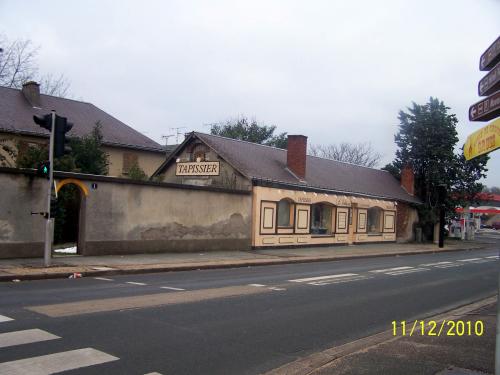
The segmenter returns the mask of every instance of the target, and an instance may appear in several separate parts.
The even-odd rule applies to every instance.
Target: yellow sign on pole
[[[500,147],[500,118],[499,118],[484,127],[480,129],[468,136],[467,140],[464,146],[464,155],[467,160],[469,160],[481,155],[488,153],[495,150]]]

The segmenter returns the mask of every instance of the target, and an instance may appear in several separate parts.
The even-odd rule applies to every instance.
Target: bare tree
[[[362,143],[354,144],[343,142],[339,144],[321,145],[311,145],[309,148],[309,155],[316,156],[354,164],[369,167],[375,167],[381,162],[382,155],[374,150],[371,143]]]
[[[23,83],[32,80],[38,80],[41,84],[41,93],[63,97],[67,96],[70,84],[68,80],[62,74],[57,77],[51,74],[47,74],[42,76],[38,76],[38,70],[37,57],[40,47],[34,45],[30,39],[18,39],[11,41],[4,35],[0,34],[0,86],[15,88],[21,88]]]

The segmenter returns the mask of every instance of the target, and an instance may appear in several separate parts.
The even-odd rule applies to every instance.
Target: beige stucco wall
[[[253,238],[252,247],[273,246],[316,245],[395,241],[396,202],[392,201],[362,198],[345,195],[320,193],[255,186],[253,190],[252,224]],[[311,204],[326,203],[333,205],[331,221],[334,233],[327,235],[317,235],[309,234],[311,211]],[[267,208],[268,217],[267,221],[276,214],[276,204],[282,199],[289,199],[295,203],[294,228],[276,228],[276,221],[265,223],[263,219]],[[383,213],[383,226],[387,221],[387,228],[382,228],[379,234],[366,233],[358,224],[359,213],[371,207],[380,207]],[[392,216],[392,228],[388,228],[391,223],[388,216]],[[301,214],[303,218],[301,225]]]
[[[215,186],[237,189],[250,189],[251,185],[250,181],[236,170],[228,163],[213,151],[209,150],[206,154],[206,161],[218,161],[220,164],[220,172],[218,176],[176,176],[176,159],[171,163],[161,175],[164,182],[168,182],[184,184]],[[189,154],[185,148],[177,158],[182,162],[185,162],[189,161]]]
[[[126,148],[112,147],[106,146],[102,148],[109,154],[109,176],[124,177],[128,175],[123,171],[124,153],[133,153],[138,155],[138,163],[140,168],[143,169],[147,176],[151,176],[166,158],[166,154],[159,152],[154,152],[130,149]]]

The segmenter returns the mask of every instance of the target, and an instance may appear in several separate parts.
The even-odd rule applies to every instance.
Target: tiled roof
[[[421,203],[419,199],[410,195],[401,187],[399,181],[386,171],[307,155],[305,183],[301,183],[295,176],[286,169],[287,150],[218,136],[195,132],[191,133],[204,142],[236,169],[249,178],[264,180],[292,185],[296,185],[332,191],[349,193],[416,203]]]
[[[82,136],[90,133],[96,122],[101,121],[104,144],[145,150],[165,152],[165,148],[159,144],[90,103],[41,94],[40,99],[42,109],[33,108],[28,102],[20,90],[0,86],[0,131],[18,133],[47,136],[49,132],[34,123],[33,114],[42,116],[55,109],[57,114],[66,118],[75,125],[69,133],[70,136]]]

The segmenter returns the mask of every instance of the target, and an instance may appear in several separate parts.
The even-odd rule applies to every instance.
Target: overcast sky
[[[392,160],[395,152],[394,137],[398,124],[397,113],[414,102],[423,104],[432,96],[442,99],[459,118],[458,134],[462,145],[468,135],[486,124],[468,122],[468,107],[478,100],[477,83],[484,74],[478,70],[479,57],[500,33],[500,0],[339,1],[255,1],[124,1],[18,1],[0,0],[0,32],[11,38],[28,38],[41,47],[39,58],[40,70],[45,73],[62,73],[70,80],[72,97],[93,103],[158,142],[164,143],[160,136],[175,133],[174,127],[184,127],[183,132],[194,130],[209,132],[207,124],[226,120],[242,114],[289,133],[307,135],[310,143],[369,142],[385,156],[382,165]],[[500,186],[500,150],[491,154],[486,184]]]

